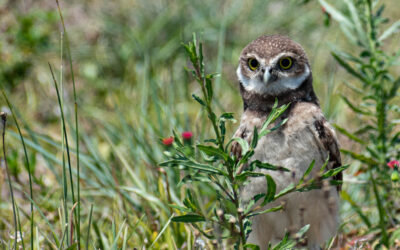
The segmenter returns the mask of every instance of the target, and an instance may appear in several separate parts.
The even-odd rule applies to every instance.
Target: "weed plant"
[[[366,228],[366,234],[373,234],[371,242],[378,240],[376,247],[394,247],[395,242],[400,236],[400,230],[398,226],[400,218],[400,198],[398,178],[400,151],[400,140],[399,119],[400,115],[399,100],[400,77],[396,75],[395,67],[399,65],[400,51],[387,50],[383,48],[384,42],[400,30],[400,20],[392,23],[385,30],[381,27],[390,21],[382,15],[386,6],[378,1],[367,0],[359,1],[343,1],[346,5],[346,11],[341,12],[323,0],[319,1],[329,15],[339,24],[347,41],[353,46],[351,54],[332,45],[332,54],[338,64],[357,81],[345,82],[347,89],[355,93],[355,97],[352,101],[348,95],[342,95],[343,100],[354,113],[362,122],[360,127],[355,131],[348,131],[346,127],[336,126],[337,130],[361,146],[361,152],[350,149],[341,149],[342,153],[349,156],[360,163],[356,168],[358,179],[362,180],[364,192],[360,202],[355,202],[349,193],[343,191],[342,196],[353,208],[358,213]],[[377,218],[371,214],[378,214],[378,220],[370,218]],[[370,203],[372,197],[374,202]]]

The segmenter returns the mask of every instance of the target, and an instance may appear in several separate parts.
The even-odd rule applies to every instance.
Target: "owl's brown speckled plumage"
[[[277,184],[277,193],[291,183],[297,183],[313,160],[316,164],[310,176],[315,176],[329,156],[328,168],[334,168],[341,165],[340,154],[336,137],[334,131],[326,120],[319,106],[319,102],[313,90],[311,69],[306,54],[301,46],[287,37],[279,35],[259,37],[244,48],[240,57],[237,73],[239,80],[240,90],[244,104],[244,109],[239,127],[234,136],[243,138],[250,141],[255,127],[259,130],[271,110],[276,98],[280,105],[290,103],[290,107],[275,123],[287,118],[287,122],[283,126],[260,139],[251,160],[257,160],[288,168],[292,172],[283,172],[263,170],[258,170],[272,176]],[[253,230],[249,237],[249,241],[257,244],[263,249],[267,249],[268,241],[273,243],[282,239],[286,230],[295,231],[307,224],[311,224],[307,236],[307,244],[310,249],[316,249],[336,233],[338,221],[338,193],[335,187],[326,185],[323,189],[302,193],[293,193],[281,198],[266,207],[270,207],[285,203],[285,209],[281,212],[270,213],[257,216],[253,218]],[[241,198],[245,201],[252,199],[256,194],[265,193],[267,186],[265,178],[253,178],[241,191]],[[232,153],[240,156],[240,147],[237,143],[232,146]],[[336,178],[341,179],[341,175]]]

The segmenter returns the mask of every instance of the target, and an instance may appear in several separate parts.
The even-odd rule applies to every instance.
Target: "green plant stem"
[[[18,237],[17,232],[18,227],[17,222],[16,212],[14,196],[13,190],[11,182],[11,178],[10,176],[9,169],[7,161],[5,145],[5,137],[6,119],[7,121],[6,115],[7,117],[6,113],[1,113],[2,127],[3,125],[2,134],[2,141],[3,151],[3,155],[6,171],[7,176],[9,185],[12,202],[13,213],[14,225],[15,230],[14,233],[14,249],[16,250],[17,248],[17,241]]]
[[[94,204],[91,204],[89,217],[89,221],[87,233],[86,242],[86,248],[84,249],[88,250],[89,248],[90,231],[90,230],[92,222],[93,205]]]
[[[34,224],[33,201],[33,197],[32,178],[31,169],[29,160],[26,147],[24,138],[21,131],[20,127],[15,114],[13,107],[8,99],[6,94],[5,93],[2,89],[2,93],[10,110],[12,116],[17,128],[20,138],[24,151],[25,158],[27,171],[28,171],[29,186],[30,192],[30,200],[31,198],[30,207],[31,214],[30,219],[30,224],[31,236],[30,243],[31,249],[33,249],[33,245],[34,231],[33,232]]]
[[[372,8],[372,4],[371,0],[367,0],[367,9],[368,27],[367,25],[369,35],[368,38],[370,47],[372,54],[375,54],[376,46],[375,42],[373,41],[375,40],[374,35],[375,30],[373,20]]]
[[[16,208],[17,220],[20,234],[21,240],[22,249],[25,249],[24,240],[22,234],[22,229],[20,219],[19,213],[19,209],[17,205]]]
[[[212,111],[211,107],[212,97],[208,98],[207,92],[205,88],[206,80],[204,76],[201,72],[200,65],[202,63],[198,57],[198,62],[195,68],[196,74],[198,78],[198,82],[200,83],[203,94],[205,98],[206,106],[206,110],[209,118],[212,122],[212,124],[218,143],[219,148],[223,151],[223,144],[221,136],[217,124],[216,126],[215,116]]]
[[[383,90],[381,90],[379,103],[378,101],[376,110],[378,117],[377,116],[378,128],[379,152],[381,153],[380,158],[380,163],[385,163],[386,161],[386,155],[387,151],[386,144],[387,139],[386,138],[386,119],[387,113],[386,111],[387,107],[385,98],[385,94]]]
[[[379,215],[379,226],[381,230],[382,238],[382,243],[387,247],[389,246],[388,237],[385,226],[386,225],[385,218],[385,213],[377,187],[373,176],[372,171],[370,171],[370,179],[372,183],[375,197],[377,204]]]
[[[80,216],[81,207],[80,196],[80,167],[79,144],[79,138],[78,115],[78,107],[75,81],[74,72],[72,64],[72,60],[69,42],[68,35],[66,30],[64,21],[60,6],[58,0],[56,0],[57,6],[65,36],[67,53],[68,53],[69,65],[70,69],[73,88],[74,102],[75,127],[76,150],[77,170],[77,198],[78,202],[77,207],[78,212],[77,219],[77,231],[78,249],[80,249],[81,248],[80,243],[80,225],[81,221]],[[72,182],[71,185],[73,185]]]
[[[69,172],[70,177],[71,189],[72,201],[74,205],[75,203],[75,197],[72,172],[72,167],[71,163],[69,146],[67,133],[65,124],[65,120],[64,116],[63,107],[61,101],[60,95],[57,83],[51,66],[49,62],[49,66],[54,83],[57,94],[57,96],[59,104],[61,116],[64,134],[65,136],[65,141],[67,152],[67,156]],[[76,215],[76,211],[74,211],[75,218],[77,217]],[[71,238],[73,237],[71,234]]]
[[[235,204],[236,210],[238,214],[238,219],[240,239],[240,246],[238,247],[242,248],[246,243],[246,239],[244,231],[243,218],[242,213],[239,213],[240,204],[237,190],[236,189],[234,185],[233,187],[234,202]]]

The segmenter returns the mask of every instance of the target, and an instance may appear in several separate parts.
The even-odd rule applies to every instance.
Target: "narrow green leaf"
[[[346,62],[337,54],[333,52],[332,51],[332,55],[335,59],[346,71],[359,79],[363,82],[365,83],[369,83],[369,80],[367,79],[359,73],[354,69]]]
[[[206,105],[204,101],[198,96],[194,94],[192,94],[192,97],[199,103],[203,106],[206,107]]]
[[[290,103],[288,104],[283,105],[278,108],[276,108],[276,107],[278,103],[276,99],[274,106],[274,107],[263,124],[263,125],[259,133],[259,137],[261,138],[273,130],[271,129],[270,131],[268,128],[269,125],[273,122],[281,115],[285,112],[290,105]],[[282,122],[278,125],[279,126],[285,123],[286,121]],[[276,129],[277,127],[273,128]]]
[[[169,204],[168,206],[175,209],[179,210],[179,211],[188,213],[189,212],[194,212],[190,209],[189,209],[186,207],[181,206],[173,204]]]
[[[164,232],[168,227],[173,218],[174,214],[172,214],[170,218],[168,220],[164,226],[158,234],[156,238],[150,246],[149,249],[153,249],[152,248],[154,245],[159,239],[163,234]]]
[[[254,155],[254,150],[251,150],[247,151],[243,156],[243,152],[242,154],[242,157],[238,163],[237,162],[237,166],[239,166],[243,164],[246,164],[248,161],[250,157]]]
[[[399,139],[400,137],[400,131],[396,133],[392,138],[390,142],[390,146],[391,145],[393,146],[398,144],[399,143],[400,143]]]
[[[261,169],[271,170],[280,171],[290,172],[290,170],[286,168],[280,166],[276,166],[269,163],[265,163],[258,161],[260,160],[256,160],[250,163],[252,164],[249,165],[253,166],[253,165]]]
[[[313,160],[310,164],[309,166],[303,175],[299,182],[299,184],[302,184],[306,179],[311,172],[314,167],[315,163],[315,160]]]
[[[266,197],[263,203],[265,205],[264,203],[268,203],[275,199],[274,198],[276,193],[276,184],[272,177],[269,175],[265,175],[267,183],[267,190]]]
[[[212,83],[211,79],[207,78],[205,79],[206,85],[207,95],[208,103],[210,103],[213,97],[213,94]]]
[[[392,87],[389,92],[388,94],[390,98],[395,97],[397,94],[397,92],[400,87],[400,77],[396,79],[392,85]]]
[[[352,28],[345,25],[341,25],[339,26],[343,33],[347,38],[353,45],[357,45],[357,46],[359,45],[358,40],[355,35],[355,33],[353,29]]]
[[[114,241],[111,246],[110,249],[116,250],[117,248],[118,240],[120,237],[125,226],[125,222],[124,220],[119,230],[118,229],[118,233],[115,235],[114,236]],[[76,249],[75,247],[72,249]]]
[[[174,136],[174,140],[176,144],[180,147],[184,147],[184,143],[180,140],[180,138],[176,132],[174,128],[172,131]]]
[[[353,134],[349,132],[345,129],[336,124],[333,124],[333,125],[335,128],[336,129],[341,133],[348,137],[348,138],[353,140],[361,144],[365,145],[367,143],[365,142],[364,141]]]
[[[309,229],[310,227],[310,225],[308,224],[306,225],[299,230],[297,234],[298,238],[302,238]]]
[[[335,176],[339,173],[345,170],[349,167],[349,165],[346,165],[332,169],[329,170],[322,175],[323,180],[324,179],[329,178]]]
[[[328,165],[330,157],[329,154],[328,156],[324,163],[321,167],[320,169],[320,173],[323,173]]]
[[[332,18],[336,20],[337,22],[350,28],[353,28],[353,25],[348,18],[339,11],[329,4],[324,0],[319,0],[320,4],[324,7],[325,11],[330,14]]]
[[[346,60],[361,64],[364,62],[358,57],[352,55],[346,52],[342,51],[337,48],[335,44],[329,44],[330,49],[337,55]]]
[[[354,26],[353,26],[357,34],[357,36],[360,42],[364,44],[364,46],[367,46],[368,44],[368,39],[366,35],[366,33],[363,29],[357,10],[352,0],[345,0],[346,5],[347,4]]]
[[[296,186],[292,183],[290,183],[287,187],[280,191],[275,197],[275,199],[279,199],[278,198],[292,192],[296,190]]]
[[[378,165],[378,162],[377,162],[373,159],[369,157],[359,154],[353,152],[348,150],[342,149],[340,151],[345,154],[350,156],[354,159],[359,160],[361,162],[365,163],[369,165]]]
[[[170,220],[174,222],[191,223],[198,222],[202,222],[206,221],[204,217],[200,215],[196,214],[185,214],[187,215],[177,216],[174,217]]]
[[[249,177],[261,177],[266,175],[262,173],[260,173],[247,171],[243,171],[243,172],[238,175],[237,175],[235,179],[239,182],[244,182]]]
[[[281,205],[278,206],[270,208],[267,209],[259,212],[256,212],[249,214],[248,218],[249,216],[249,218],[255,216],[262,214],[274,212],[278,211],[283,209],[283,206]]]
[[[345,80],[343,80],[344,85],[346,86],[358,94],[364,94],[364,90],[361,89],[357,87]]]
[[[234,117],[234,113],[223,113],[220,117],[219,119],[222,120],[235,120]]]
[[[225,161],[227,161],[229,155],[222,150],[218,148],[216,148],[212,146],[202,145],[200,144],[195,146],[201,151],[210,156],[217,156]]]
[[[253,136],[251,143],[251,147],[254,149],[256,148],[258,141],[258,132],[256,127],[254,127]]]
[[[288,118],[286,118],[282,120],[271,129],[270,128],[270,132],[271,132],[277,129],[283,125],[288,121]],[[265,134],[262,134],[263,137]]]
[[[244,212],[245,215],[249,213],[253,207],[254,205],[255,204],[261,199],[265,197],[266,195],[265,193],[262,193],[254,195],[252,199],[251,199],[247,205],[247,206]]]
[[[184,200],[183,199],[183,204],[188,208],[189,208],[193,211],[197,211],[198,209],[198,203],[196,199],[193,196],[189,188],[188,190],[187,188],[186,192],[186,196]]]
[[[364,110],[363,110],[350,102],[347,98],[348,97],[342,96],[341,96],[342,98],[346,103],[354,112],[365,115],[370,116],[372,115],[371,112]]]
[[[159,166],[172,166],[172,167],[180,165],[190,168],[196,169],[201,171],[206,172],[218,174],[222,174],[221,171],[220,171],[209,165],[201,164],[193,161],[183,160],[169,160],[159,164]]]
[[[257,245],[249,243],[245,244],[244,247],[243,245],[244,249],[256,250],[260,250],[260,247]]]
[[[200,73],[202,78],[204,79],[205,77],[204,72],[203,53],[203,46],[201,42],[199,42],[198,48],[198,52],[199,56],[198,57],[198,61],[200,68]],[[196,43],[193,44],[196,45]]]
[[[382,41],[386,39],[392,35],[399,32],[400,30],[400,20],[399,20],[394,23],[387,29],[386,29],[378,39],[378,41],[382,42]]]

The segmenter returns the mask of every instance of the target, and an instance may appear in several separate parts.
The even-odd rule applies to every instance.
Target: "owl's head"
[[[311,85],[312,81],[311,71],[308,60],[303,48],[297,43],[285,36],[279,35],[273,35],[269,36],[261,36],[246,46],[241,53],[237,73],[242,89],[248,93],[264,96],[276,97],[288,94],[298,89],[304,84]]]

